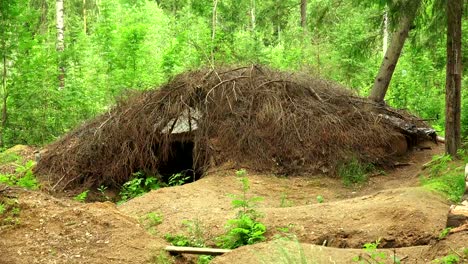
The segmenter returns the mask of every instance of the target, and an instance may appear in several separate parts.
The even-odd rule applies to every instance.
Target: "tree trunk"
[[[58,75],[59,83],[59,89],[63,89],[64,88],[65,70],[63,65],[62,54],[64,50],[64,0],[56,0],[56,16],[57,38],[57,42],[56,49],[59,55],[58,67],[59,71],[59,77]]]
[[[412,23],[416,15],[421,2],[421,0],[407,0],[406,9],[401,16],[398,28],[393,34],[388,48],[386,52],[373,86],[369,97],[372,100],[379,103],[383,101],[389,85],[400,55],[406,39],[411,28]]]
[[[212,37],[211,42],[212,40],[211,55],[211,62],[213,68],[214,66],[215,60],[214,56],[216,31],[217,21],[217,8],[218,0],[214,0],[214,2],[212,14]]]
[[[3,48],[4,52],[3,57],[3,62],[2,83],[2,116],[1,123],[0,146],[4,146],[3,136],[5,128],[6,128],[6,124],[8,116],[7,113],[7,100],[8,96],[7,85],[7,60],[5,52],[5,43],[3,43]]]
[[[83,0],[83,25],[84,33],[86,36],[87,32],[87,15],[86,4],[86,0]]]
[[[306,29],[307,23],[307,0],[301,0],[300,6],[301,16],[301,27],[304,29]]]
[[[255,0],[251,0],[251,6],[250,10],[251,20],[251,26],[252,32],[255,31],[256,23],[256,17],[255,13],[256,11],[255,4]]]
[[[451,0],[447,2],[447,55],[446,78],[446,107],[445,136],[446,142],[445,147],[446,153],[455,156],[460,145],[460,129],[461,93],[462,58],[461,53],[461,36],[462,0]]]
[[[383,55],[384,57],[388,47],[388,29],[389,23],[388,10],[388,6],[386,5],[385,7],[383,21],[383,40],[382,47]]]

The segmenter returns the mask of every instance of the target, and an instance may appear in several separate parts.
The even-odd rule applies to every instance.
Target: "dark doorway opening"
[[[189,177],[188,178],[187,182],[192,182],[198,180],[202,176],[203,172],[195,167],[193,161],[194,141],[171,141],[171,151],[167,160],[163,163],[159,164],[158,169],[159,174],[162,176],[162,180],[166,183],[170,183],[169,182],[170,177],[174,175],[179,173]]]

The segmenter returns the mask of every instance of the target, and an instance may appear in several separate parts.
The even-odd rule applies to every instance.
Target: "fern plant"
[[[232,203],[233,208],[238,208],[239,210],[236,218],[228,220],[226,227],[227,230],[225,234],[217,238],[217,240],[220,247],[233,249],[245,245],[250,245],[259,242],[264,241],[265,239],[266,226],[257,220],[257,219],[263,216],[254,208],[257,206],[258,202],[264,199],[261,197],[248,197],[248,192],[250,189],[250,185],[245,170],[240,170],[236,172],[237,177],[240,177],[240,181],[242,185],[242,195],[229,195],[233,198]]]

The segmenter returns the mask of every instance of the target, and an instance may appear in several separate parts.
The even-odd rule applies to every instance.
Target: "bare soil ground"
[[[387,248],[387,255],[395,254],[400,257],[405,257],[403,263],[429,263],[434,259],[454,252],[468,246],[468,235],[466,231],[451,235],[440,241],[436,239],[445,227],[449,205],[444,199],[419,187],[418,175],[422,164],[430,160],[433,155],[443,152],[443,146],[431,146],[432,150],[416,151],[407,156],[408,166],[398,167],[384,175],[375,175],[367,184],[352,188],[344,187],[340,180],[322,176],[311,176],[279,177],[272,175],[248,174],[251,185],[249,195],[264,197],[257,210],[265,214],[261,221],[268,227],[267,242],[240,248],[222,256],[215,258],[213,263],[299,263],[303,256],[310,263],[352,263],[352,257],[368,254],[359,248],[364,244],[381,238],[381,245]],[[211,172],[200,180],[186,185],[156,190],[117,206],[109,202],[82,204],[66,198],[57,198],[40,191],[28,191],[0,186],[0,199],[17,202],[20,211],[17,224],[0,226],[0,263],[162,263],[163,248],[168,244],[163,238],[165,234],[189,234],[188,228],[182,224],[185,219],[198,223],[208,244],[213,246],[215,237],[223,233],[226,221],[237,214],[231,205],[231,199],[227,194],[240,194],[241,186],[232,168]],[[152,212],[162,215],[162,222],[150,232],[144,228],[143,217]],[[298,241],[282,241],[278,236],[294,236]],[[178,258],[178,263],[189,263],[193,258]],[[319,204],[316,198],[319,194],[325,201]],[[279,230],[285,227],[289,228],[287,234]]]

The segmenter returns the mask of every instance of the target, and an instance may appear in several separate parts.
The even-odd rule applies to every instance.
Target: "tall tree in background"
[[[301,14],[301,26],[304,30],[306,28],[307,24],[307,0],[301,0],[300,6]]]
[[[217,17],[217,10],[218,0],[213,0],[212,22],[212,26],[211,47],[211,59],[212,67],[214,67],[215,59],[215,43],[216,35]]]
[[[64,30],[65,32],[64,23],[64,0],[56,0],[56,21],[57,35],[57,39],[56,48],[59,55],[58,67],[59,71],[59,89],[63,89],[65,85],[65,69],[63,61],[63,52],[65,47],[64,36]]]
[[[447,0],[447,55],[446,78],[446,114],[445,129],[446,143],[445,147],[446,153],[455,156],[460,145],[461,139],[460,125],[461,103],[461,84],[462,66],[461,45],[462,25],[461,27],[462,9],[462,0]]]
[[[373,85],[369,98],[376,102],[383,102],[386,93],[399,58],[405,42],[411,28],[411,26],[417,14],[418,9],[421,4],[421,0],[407,0],[401,11],[402,12],[398,27],[392,36],[390,44],[388,47]]]
[[[388,38],[389,22],[388,9],[388,5],[385,5],[384,13],[383,18],[383,30],[382,35],[383,33],[383,38],[382,49],[383,55],[384,57],[388,47]]]

